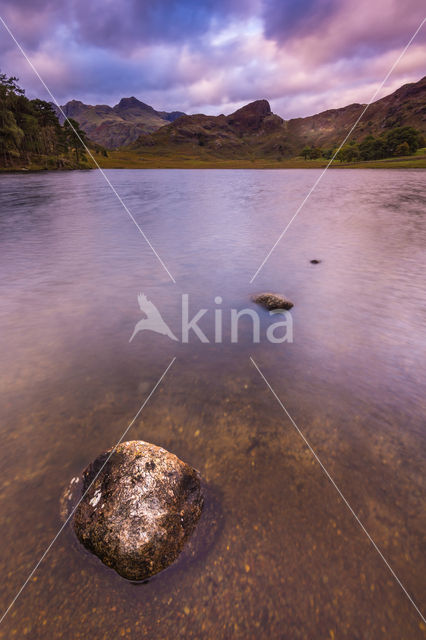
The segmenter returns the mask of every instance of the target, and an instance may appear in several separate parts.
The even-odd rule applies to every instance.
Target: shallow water
[[[0,638],[69,639],[153,638],[412,639],[423,637],[421,618],[248,358],[254,359],[420,610],[424,604],[424,459],[425,449],[424,266],[426,185],[422,171],[329,171],[252,285],[250,279],[318,175],[317,171],[113,171],[106,172],[177,282],[173,283],[96,171],[0,176],[0,225],[1,461],[0,522],[1,605],[6,608],[60,527],[58,500],[67,482],[100,453],[116,443],[174,356],[174,363],[125,438],[143,439],[165,447],[200,470],[211,491],[194,558],[187,556],[145,585],[131,585],[79,548],[68,529],[61,534],[0,627]],[[282,291],[293,301],[293,343],[271,344],[265,339],[266,329],[276,320],[260,309],[261,341],[253,345],[249,318],[241,321],[237,344],[230,340],[230,309],[256,308],[249,296],[261,290]],[[189,294],[190,315],[203,307],[209,309],[199,324],[211,342],[203,345],[193,333],[187,345],[145,330],[128,343],[135,325],[142,317],[137,301],[139,291],[149,296],[177,337],[181,335],[181,293]],[[214,343],[214,308],[223,309],[223,343]]]

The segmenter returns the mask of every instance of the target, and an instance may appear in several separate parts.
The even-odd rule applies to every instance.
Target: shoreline
[[[75,171],[89,171],[97,167],[88,166],[88,167],[51,168],[39,167],[10,167],[6,168],[4,167],[0,167],[0,175],[5,174],[21,174],[48,173],[59,173]]]
[[[253,170],[272,169],[276,170],[285,169],[326,169],[328,161],[324,159],[318,160],[305,160],[301,158],[291,158],[278,161],[266,160],[241,160],[229,159],[221,160],[217,159],[211,160],[187,157],[179,158],[172,158],[164,156],[152,157],[142,157],[130,152],[110,151],[108,157],[96,158],[101,169],[217,169],[234,169]],[[426,155],[419,155],[349,163],[334,162],[330,165],[329,169],[426,169]],[[0,174],[25,174],[47,172],[87,171],[98,168],[93,166],[61,168],[49,168],[37,166],[24,166],[22,167],[0,167]]]
[[[327,159],[313,160],[305,160],[301,158],[291,158],[279,160],[257,159],[205,159],[188,156],[176,157],[147,155],[143,157],[135,152],[111,151],[107,158],[103,157],[97,160],[101,169],[325,169],[328,163]],[[412,168],[426,169],[426,154],[351,163],[333,162],[329,167],[334,169],[355,168]]]

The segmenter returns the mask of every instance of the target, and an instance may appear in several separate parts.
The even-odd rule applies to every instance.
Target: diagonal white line
[[[340,489],[327,470],[299,427],[297,425],[264,375],[252,357],[250,355],[250,360],[283,410],[300,436],[303,440],[326,476],[336,490],[346,506],[373,546],[411,603],[416,610],[423,622],[426,623],[426,620],[423,615],[387,560],[345,497]]]
[[[426,18],[424,18],[396,60],[393,64],[380,85],[375,91],[357,119],[319,176],[310,189],[305,197],[288,223],[250,280],[251,285],[287,231],[318,185],[326,172],[335,159],[337,155],[351,135],[354,130],[388,79],[395,68],[398,64],[421,29],[426,20]]]
[[[105,461],[88,486],[71,512],[68,517],[50,543],[28,576],[3,614],[0,619],[0,624],[1,624],[31,579],[70,520],[81,502],[109,460],[118,446],[122,441],[158,387],[176,359],[174,356],[173,358],[137,412],[127,427],[114,447],[112,448],[110,453]]]
[[[100,172],[108,185],[118,200],[121,205],[132,221],[172,281],[174,284],[176,282],[166,265],[144,232],[123,200],[101,167],[92,153],[73,126],[64,112],[58,101],[52,93],[28,56],[2,17],[0,15],[0,21],[35,74],[53,101],[60,111],[62,115],[68,122],[72,130],[83,146],[96,167]]]

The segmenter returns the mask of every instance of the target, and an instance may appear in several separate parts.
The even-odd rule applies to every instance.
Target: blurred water
[[[59,539],[0,628],[0,637],[61,638],[315,638],[411,639],[423,636],[420,618],[329,482],[251,363],[251,354],[365,525],[419,607],[425,596],[422,562],[425,429],[424,420],[425,180],[422,171],[330,170],[252,285],[248,282],[317,177],[317,171],[108,171],[108,175],[176,280],[174,285],[97,171],[0,176],[0,314],[2,366],[0,515],[2,542],[0,554],[2,606],[6,607],[60,526],[57,501],[68,480],[104,450],[114,445],[172,358],[177,360],[126,438],[141,438],[168,448],[201,471],[214,496],[211,509],[218,524],[212,543],[202,545],[195,559],[183,559],[144,586],[132,586],[78,548],[68,530]],[[250,321],[242,321],[238,344],[230,343],[230,309],[256,308],[249,296],[260,290],[283,291],[293,302],[294,343],[270,344],[263,337],[272,320],[261,310],[261,343],[252,344]],[[143,331],[129,344],[130,335],[141,316],[136,297],[141,291],[152,300],[176,335],[181,333],[181,293],[189,294],[191,314],[204,307],[209,310],[199,323],[211,343],[202,345],[193,334],[188,345]],[[224,342],[214,344],[214,308],[222,308]]]

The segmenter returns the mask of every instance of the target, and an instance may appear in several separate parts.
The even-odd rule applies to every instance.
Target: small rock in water
[[[317,259],[313,259],[309,262],[312,264],[318,264],[322,261]]]
[[[144,580],[166,568],[177,558],[194,529],[204,507],[199,473],[176,456],[162,448],[142,441],[130,441],[119,445],[105,464],[111,450],[104,453],[88,466],[80,479],[73,478],[62,498],[61,513],[63,519],[83,495],[101,468],[100,472],[75,511],[72,522],[75,533],[82,544],[125,578],[135,581]]]
[[[292,302],[285,298],[282,294],[278,294],[267,292],[265,293],[257,294],[253,296],[252,300],[257,303],[262,305],[268,309],[268,310],[281,309],[289,310],[294,306]]]

